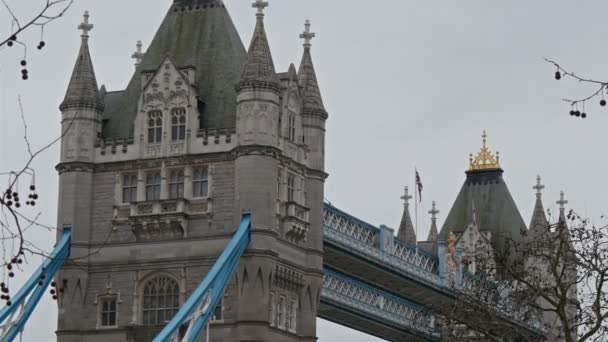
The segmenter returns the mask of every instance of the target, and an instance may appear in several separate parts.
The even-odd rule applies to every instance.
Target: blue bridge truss
[[[71,228],[64,228],[61,238],[52,252],[44,261],[42,265],[38,268],[25,284],[12,299],[12,304],[4,307],[0,312],[0,316],[1,342],[8,342],[13,341],[23,330],[26,323],[48,287],[70,253],[71,232]]]

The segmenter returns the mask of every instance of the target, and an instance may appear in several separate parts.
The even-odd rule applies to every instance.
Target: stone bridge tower
[[[125,90],[111,91],[98,87],[89,48],[89,31],[93,28],[86,13],[83,25],[82,44],[65,99],[61,106],[64,133],[59,170],[60,177],[58,227],[73,226],[72,260],[66,263],[57,280],[66,289],[59,297],[58,341],[149,341],[167,323],[209,270],[238,226],[243,210],[253,213],[252,240],[213,317],[210,334],[213,341],[316,341],[316,319],[323,274],[322,215],[325,179],[324,164],[325,122],[327,118],[312,61],[310,22],[306,23],[304,50],[299,70],[292,64],[287,72],[276,73],[264,25],[265,1],[255,0],[256,26],[250,46],[246,51],[222,0],[174,0],[154,39],[144,53],[138,43],[136,70]]]

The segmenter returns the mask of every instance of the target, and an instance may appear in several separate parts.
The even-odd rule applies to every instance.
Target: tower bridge
[[[245,49],[222,0],[174,0],[147,50],[138,41],[134,55],[137,68],[125,89],[112,91],[98,85],[90,49],[92,25],[87,12],[82,25],[81,46],[61,109],[64,134],[61,143],[58,228],[71,227],[70,263],[54,262],[60,270],[55,275],[65,286],[58,299],[59,312],[57,338],[59,342],[102,341],[227,341],[312,342],[317,340],[316,321],[318,316],[390,341],[439,341],[446,337],[440,315],[433,309],[454,301],[473,275],[475,269],[463,270],[462,256],[473,237],[491,251],[504,245],[504,234],[518,234],[526,227],[503,180],[498,156],[487,149],[485,133],[481,152],[471,158],[466,180],[440,232],[436,226],[436,207],[432,209],[433,225],[427,241],[418,241],[412,226],[406,191],[403,218],[397,233],[386,226],[376,227],[324,202],[326,121],[330,117],[323,102],[313,62],[311,22],[305,21],[302,58],[298,68],[293,64],[284,72],[276,71],[264,24],[268,1],[254,1],[256,24],[249,48]],[[504,312],[497,319],[537,336],[544,334],[537,326]],[[547,222],[543,211],[536,210],[532,222]]]

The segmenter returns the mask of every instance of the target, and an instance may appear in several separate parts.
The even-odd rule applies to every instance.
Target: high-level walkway
[[[323,318],[354,329],[392,341],[416,341],[437,340],[439,335],[431,309],[454,303],[459,293],[459,288],[446,285],[445,277],[442,273],[439,258],[412,245],[394,238],[392,229],[385,227],[378,228],[326,203],[324,209],[324,264],[326,272],[319,316]],[[529,332],[531,336],[540,334],[540,330],[533,324],[523,322],[512,315],[507,313],[499,315],[505,325],[510,325]],[[475,276],[463,274],[460,281],[460,289]]]

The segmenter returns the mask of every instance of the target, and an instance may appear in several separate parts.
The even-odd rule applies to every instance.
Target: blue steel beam
[[[164,342],[181,340],[178,335],[180,328],[188,323],[188,329],[181,341],[192,342],[196,341],[202,330],[208,323],[212,315],[214,309],[219,302],[231,277],[235,270],[239,260],[248,246],[250,240],[251,214],[244,214],[239,227],[236,233],[218,259],[212,268],[186,302],[179,310],[174,317],[156,337],[152,342]]]
[[[2,342],[9,341],[13,341],[20,332],[22,332],[27,321],[57,272],[61,267],[68,256],[70,252],[71,232],[71,228],[64,228],[62,237],[50,255],[29,279],[13,298],[11,306],[5,306],[0,312],[0,321],[3,327],[2,336]],[[5,322],[15,316],[21,307],[21,311],[15,320]]]

